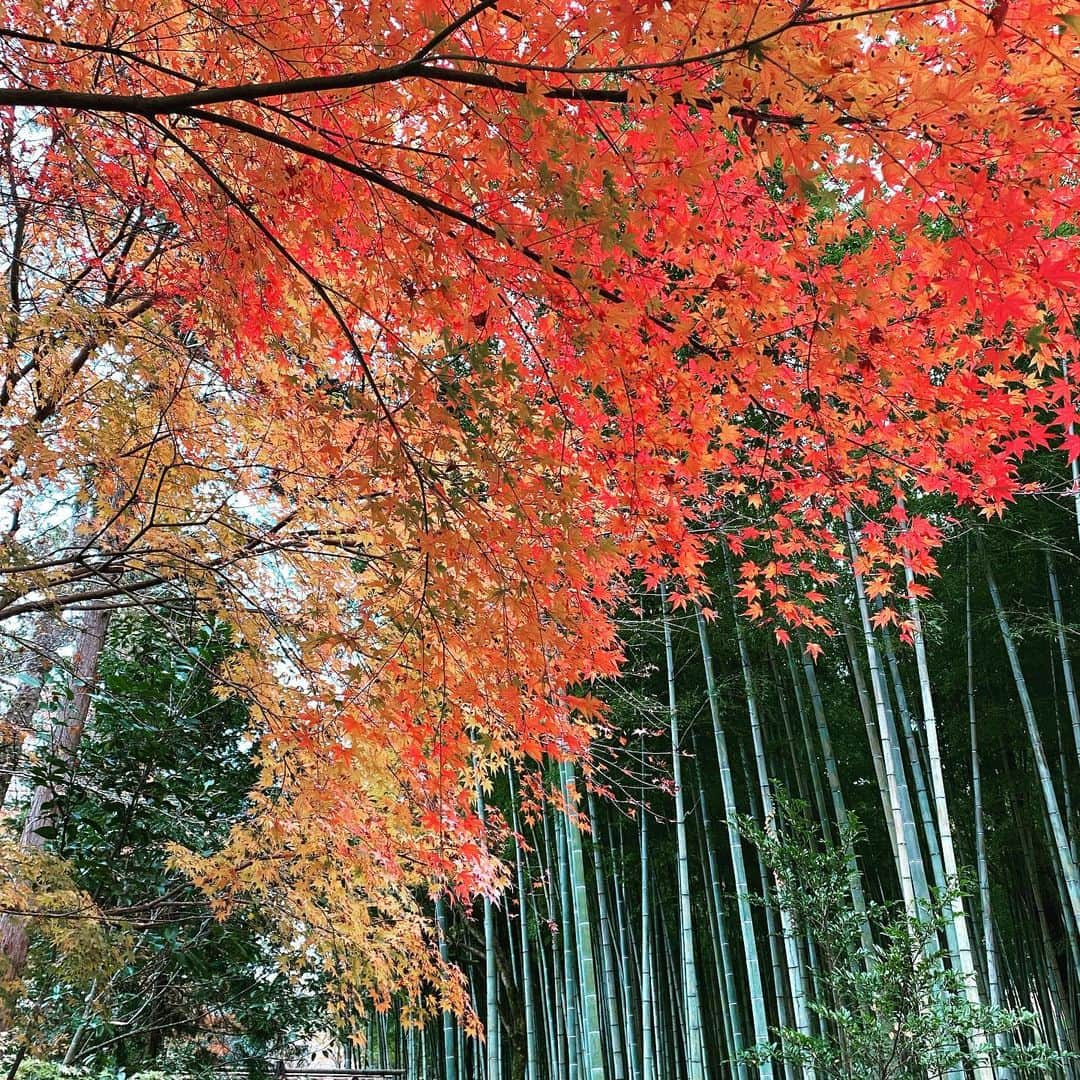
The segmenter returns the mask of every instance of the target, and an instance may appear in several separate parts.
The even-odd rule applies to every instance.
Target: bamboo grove
[[[621,623],[630,658],[627,671],[605,694],[612,712],[586,772],[555,763],[532,774],[524,795],[515,780],[496,779],[476,796],[510,825],[504,853],[514,877],[504,898],[453,910],[436,901],[440,942],[467,974],[471,1004],[488,1035],[477,1040],[452,1015],[418,1029],[401,1026],[396,1005],[366,1021],[365,1044],[351,1060],[402,1067],[416,1077],[581,1078],[1074,1076],[1078,1031],[1075,781],[1080,771],[1080,731],[1067,604],[1077,602],[1075,516],[1061,502],[1008,516],[1004,528],[962,527],[945,552],[934,600],[921,605],[927,635],[909,648],[886,628],[875,628],[851,564],[833,604],[839,630],[820,658],[742,625],[723,560],[715,567],[717,611],[671,607],[660,593],[641,593]],[[828,905],[849,915],[849,951],[835,950]],[[923,954],[916,960],[894,953],[901,912],[913,917],[901,940]],[[819,889],[819,905],[797,894]],[[920,1029],[919,1014],[938,1013]],[[839,980],[834,965],[852,965]]]

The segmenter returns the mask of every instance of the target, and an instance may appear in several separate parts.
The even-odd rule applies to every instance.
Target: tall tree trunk
[[[555,910],[550,894],[549,868],[551,863],[550,856],[545,860],[541,852],[541,844],[537,841],[538,871],[545,903],[548,948],[544,948],[544,930],[538,917],[538,962],[547,1050],[547,1080],[568,1080],[564,1050],[565,1041],[560,1004],[561,995],[556,950],[551,939],[550,929],[555,917]],[[547,836],[547,818],[545,813],[543,836]],[[548,967],[549,959],[551,963],[551,975]],[[550,852],[546,844],[543,851]]]
[[[636,1014],[634,990],[634,974],[631,952],[633,948],[632,932],[629,925],[629,917],[620,867],[625,863],[621,828],[619,834],[619,858],[613,871],[614,903],[619,946],[617,951],[621,991],[620,996],[623,1009],[622,1023],[629,1075],[634,1080],[642,1080],[642,1073],[638,1041],[635,1035],[636,1027]]]
[[[777,917],[777,908],[767,867],[759,847],[755,847],[754,855],[757,866],[761,892],[761,905],[764,910],[767,940],[771,965],[775,1010],[780,1030],[779,1036],[782,1049],[786,1047],[787,1033],[792,1027],[792,1020],[783,937],[783,931]],[[755,820],[764,819],[745,754],[740,746],[741,761],[745,786],[750,804],[751,817]],[[783,1057],[783,1067],[786,1080],[795,1080],[797,1073],[797,1063],[786,1053]]]
[[[892,826],[892,805],[890,799],[879,732],[877,714],[866,683],[860,653],[866,650],[860,645],[861,633],[857,635],[849,620],[841,613],[839,621],[844,635],[847,654],[860,713],[863,719],[879,794],[887,826],[886,832],[894,858],[894,865],[898,866],[900,857],[896,839],[895,830]]]
[[[703,840],[706,852],[706,866],[714,925],[712,931],[716,960],[722,975],[723,998],[729,1017],[727,1027],[730,1033],[729,1049],[738,1077],[743,1080],[747,1077],[747,1067],[741,1056],[745,1048],[745,1040],[735,974],[735,968],[724,915],[719,871],[711,831],[706,794],[698,771],[698,794],[701,811]]]
[[[567,1051],[567,1069],[570,1080],[582,1080],[580,1069],[583,1056],[580,1035],[580,998],[578,987],[579,978],[575,945],[571,884],[569,875],[566,833],[557,819],[554,824],[555,843],[559,888],[559,931],[563,957],[562,973],[563,991],[565,1004],[564,1017]]]
[[[823,831],[829,827],[823,804],[815,802],[816,792],[812,795],[807,773],[812,770],[813,757],[810,747],[804,743],[803,749],[806,755],[801,761],[786,691],[775,656],[775,650],[769,641],[767,651],[767,656],[772,685],[780,715],[783,731],[782,743],[788,752],[784,757],[789,770],[785,785],[789,792],[797,790],[798,798],[809,808],[816,806]]]
[[[912,786],[915,792],[915,800],[912,810],[917,806],[921,830],[930,863],[933,882],[936,888],[943,890],[947,887],[948,877],[941,851],[941,844],[921,754],[915,738],[913,715],[903,683],[902,675],[889,632],[885,629],[880,633],[888,672],[887,682],[891,682],[897,707],[895,715],[899,720],[899,735],[902,740],[901,750],[906,750],[907,771],[912,781],[908,786],[909,798]],[[946,932],[951,956],[955,964],[958,958],[956,938],[951,923],[946,923]],[[914,830],[917,841],[919,830]],[[902,759],[906,756],[901,752]]]
[[[490,898],[486,896],[482,899],[485,967],[485,1052],[487,1080],[501,1080],[502,1068],[501,1063],[498,996],[498,974],[496,958],[494,906]],[[480,779],[476,782],[477,810],[481,823],[486,823],[486,811]]]
[[[60,773],[35,788],[20,840],[23,849],[44,849],[47,831],[55,822],[55,805],[73,771],[96,684],[98,664],[105,642],[110,615],[109,609],[92,609],[87,611],[77,637],[72,673],[71,695],[50,735],[50,754],[54,767],[59,767]],[[10,975],[18,975],[24,967],[28,945],[26,923],[20,917],[4,915],[0,920],[0,951],[6,960]]]
[[[49,670],[57,663],[57,651],[64,635],[64,624],[52,613],[42,613],[35,622],[24,661],[18,673],[19,683],[6,715],[0,725],[0,810],[4,806],[11,782],[18,770],[23,742],[33,728],[34,719]]]
[[[1039,953],[1042,958],[1042,970],[1038,976],[1037,983],[1041,991],[1048,991],[1044,1005],[1045,1026],[1048,1033],[1053,1032],[1061,1048],[1068,1049],[1070,1041],[1069,1030],[1062,1020],[1061,1006],[1067,999],[1056,950],[1054,946],[1041,890],[1041,876],[1036,868],[1032,838],[1028,828],[1024,809],[1020,806],[1017,820],[1029,886],[1039,929]]]
[[[1077,766],[1080,767],[1080,709],[1071,660],[1065,633],[1065,625],[1058,581],[1054,563],[1050,550],[1047,547],[1044,551],[1054,615],[1057,645],[1063,674]],[[1073,466],[1078,465],[1074,459]]]
[[[814,802],[823,834],[826,838],[831,840],[833,833],[833,822],[830,815],[822,781],[819,756],[814,744],[805,699],[793,658],[790,646],[784,646],[784,657],[795,700],[803,746],[814,795]],[[775,675],[778,687],[782,687],[783,679],[774,664]]]
[[[457,1060],[454,1017],[448,1010],[443,1012],[442,1019],[443,1051],[443,1063],[445,1080],[458,1080]],[[440,956],[444,964],[449,963],[449,955],[445,911],[441,896],[435,899],[435,910]]]
[[[669,1023],[661,1027],[669,1037],[669,1053],[667,1065],[662,1075],[686,1078],[688,1065],[686,1050],[688,1045],[683,1004],[679,999],[680,981],[675,954],[668,929],[665,908],[661,904],[658,908],[661,946],[660,954],[664,962],[663,968],[665,973],[669,1012]]]

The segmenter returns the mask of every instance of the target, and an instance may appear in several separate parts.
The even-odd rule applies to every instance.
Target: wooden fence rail
[[[274,1075],[276,1080],[283,1077],[287,1080],[318,1080],[323,1077],[329,1080],[404,1080],[405,1069],[350,1069],[316,1068],[309,1069],[285,1067],[281,1065]]]
[[[376,1068],[354,1069],[289,1067],[280,1062],[268,1072],[274,1080],[405,1080],[405,1069],[382,1069]],[[221,1077],[246,1077],[250,1071],[242,1065],[220,1067],[214,1071]]]

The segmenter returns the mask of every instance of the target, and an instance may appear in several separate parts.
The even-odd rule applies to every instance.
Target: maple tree
[[[903,569],[930,574],[941,523],[907,516],[905,495],[940,492],[993,513],[1018,494],[1020,458],[1035,446],[1079,451],[1065,358],[1075,353],[1077,17],[1043,1],[824,7],[789,2],[545,3],[524,11],[490,0],[459,10],[440,3],[110,3],[9,4],[0,28],[7,282],[0,416],[0,484],[13,521],[4,538],[0,619],[10,627],[39,612],[167,602],[181,586],[226,619],[246,646],[229,664],[226,683],[250,694],[264,739],[258,815],[214,859],[187,861],[224,907],[237,895],[283,894],[306,923],[351,946],[345,979],[380,1001],[396,985],[462,1009],[461,985],[439,962],[415,890],[449,884],[464,897],[504,882],[474,805],[476,784],[510,760],[584,753],[598,706],[582,686],[617,669],[620,651],[610,615],[632,573],[672,582],[676,603],[700,589],[707,547],[722,534],[739,557],[740,592],[751,616],[818,632],[828,627],[820,605],[848,541],[845,514],[859,525],[857,564],[887,623]]]

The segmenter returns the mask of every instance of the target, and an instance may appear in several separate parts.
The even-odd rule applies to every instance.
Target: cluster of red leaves
[[[930,574],[938,529],[902,512],[905,494],[939,495],[995,513],[1017,494],[1022,456],[1050,444],[1078,454],[1073,394],[1061,361],[1076,351],[1078,42],[1074,21],[1046,2],[853,4],[820,9],[802,0],[674,0],[668,3],[483,0],[467,10],[436,0],[155,2],[9,4],[0,28],[3,123],[48,133],[21,183],[73,255],[65,225],[88,191],[103,222],[139,208],[166,239],[138,267],[133,293],[210,372],[197,390],[155,353],[140,353],[154,418],[185,405],[169,433],[188,501],[218,485],[244,494],[250,507],[213,528],[192,529],[193,507],[148,522],[145,499],[114,512],[119,493],[177,468],[145,456],[123,465],[109,415],[93,419],[102,475],[121,478],[94,495],[107,530],[171,537],[126,559],[123,570],[193,578],[253,644],[233,675],[258,697],[280,762],[292,754],[305,812],[344,831],[364,884],[450,879],[465,893],[498,884],[473,807],[476,779],[507,758],[582,752],[596,703],[574,687],[616,671],[620,652],[609,615],[630,572],[680,581],[677,604],[699,589],[710,544],[723,532],[741,560],[739,591],[751,615],[813,629],[844,552],[844,513],[856,511],[869,594],[887,599],[899,564]],[[71,463],[77,432],[58,405],[46,413],[14,394],[5,421],[9,475],[25,498]]]

